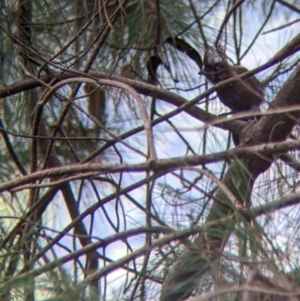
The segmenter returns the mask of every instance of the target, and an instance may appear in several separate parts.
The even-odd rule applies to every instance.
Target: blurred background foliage
[[[83,162],[118,163],[131,163],[144,162],[147,156],[146,134],[134,130],[143,124],[137,102],[127,91],[110,86],[87,83],[70,82],[57,89],[43,105],[43,110],[37,115],[37,106],[53,83],[43,81],[43,77],[68,72],[77,73],[79,78],[91,78],[87,72],[95,71],[107,74],[107,79],[114,75],[152,84],[190,100],[210,88],[204,78],[198,75],[201,66],[200,59],[206,46],[219,42],[232,64],[241,64],[251,69],[267,61],[300,31],[298,0],[281,1],[187,0],[59,0],[1,0],[0,9],[0,89],[6,89],[31,78],[41,84],[37,88],[12,94],[0,100],[0,116],[14,153],[27,174],[47,168]],[[105,300],[157,300],[164,278],[173,262],[183,250],[184,241],[175,239],[129,262],[124,259],[135,250],[167,236],[162,229],[151,235],[139,232],[129,235],[126,230],[154,226],[169,227],[175,231],[182,231],[205,221],[218,183],[213,177],[222,178],[230,163],[224,161],[200,167],[208,173],[193,168],[171,171],[146,181],[149,173],[125,173],[87,176],[56,187],[31,188],[1,193],[1,299],[46,300],[96,299]],[[236,227],[219,266],[210,274],[205,275],[198,286],[197,293],[212,291],[222,284],[241,284],[245,276],[245,261],[251,257],[262,263],[262,268],[268,276],[275,276],[278,271],[291,272],[299,267],[299,208],[295,206],[257,218],[257,225],[249,230],[244,223]],[[229,133],[214,127],[204,128],[202,122],[183,112],[173,118],[167,118],[153,129],[158,158],[170,158],[195,154],[208,154],[233,148]],[[297,171],[279,161],[256,182],[252,200],[253,206],[266,204],[298,190],[299,178]],[[299,61],[299,53],[256,76],[265,84],[267,94],[263,109],[267,107]],[[22,168],[17,168],[5,140],[4,133],[0,145],[1,183],[22,176]],[[176,108],[153,97],[141,95],[151,121],[163,116]],[[196,105],[202,109],[216,115],[228,112],[219,102],[214,93]],[[79,259],[72,253],[91,243],[100,242],[112,239],[112,244],[105,243],[94,253],[85,252]],[[82,216],[81,226],[64,230],[76,217]],[[73,260],[63,262],[52,268],[50,264],[69,254]],[[102,272],[96,280],[87,278],[96,271]],[[134,131],[125,139],[117,136],[129,131]],[[34,275],[29,272],[43,268],[45,272]],[[291,152],[295,160],[299,160],[299,152]],[[298,138],[300,129],[295,127],[293,135]],[[137,189],[120,190],[135,184]],[[42,203],[37,214],[33,206]],[[52,181],[41,179],[39,183],[48,184]],[[72,197],[64,190],[67,184]],[[119,234],[118,240],[109,236]]]

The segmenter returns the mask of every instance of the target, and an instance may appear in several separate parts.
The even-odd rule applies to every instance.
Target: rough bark
[[[269,155],[267,156],[249,155],[249,157],[241,159],[236,159],[229,168],[222,182],[233,195],[234,199],[220,187],[217,190],[212,207],[205,223],[207,225],[195,240],[193,245],[186,248],[174,264],[166,278],[161,291],[160,301],[179,301],[188,297],[196,287],[202,275],[210,269],[212,262],[219,258],[234,227],[237,220],[234,211],[235,205],[242,205],[247,207],[251,205],[250,197],[254,183],[258,176],[267,170],[276,158]],[[282,113],[264,116],[254,125],[246,125],[241,136],[243,145],[252,145],[261,143],[283,141],[288,137],[294,127],[297,123],[300,116],[300,111],[295,111],[291,113]],[[278,108],[300,104],[300,67],[299,65],[283,86],[278,94],[271,104],[270,109]],[[226,224],[222,223],[209,225],[211,221],[217,220],[225,216],[232,216],[231,223]]]

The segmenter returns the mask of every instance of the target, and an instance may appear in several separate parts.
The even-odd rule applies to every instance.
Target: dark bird
[[[251,76],[245,79],[241,79],[235,82],[216,89],[219,100],[234,113],[246,111],[257,111],[264,99],[264,88],[261,82],[254,76]],[[205,51],[203,60],[204,68],[199,74],[204,74],[210,83],[217,84],[223,81],[244,73],[248,71],[248,69],[239,65],[230,65],[227,61],[226,56],[222,50],[217,50],[212,47],[208,47]],[[251,118],[247,118],[246,120],[251,120]]]

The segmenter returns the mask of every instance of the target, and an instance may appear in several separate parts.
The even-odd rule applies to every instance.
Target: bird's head
[[[220,49],[215,49],[214,47],[210,46],[208,47],[207,47],[204,53],[204,57],[203,61],[204,65],[203,71],[199,72],[200,75],[205,75],[206,77],[211,83],[216,84],[220,82],[229,78],[230,77],[230,73],[228,69],[230,68],[230,67],[227,61],[225,53]]]

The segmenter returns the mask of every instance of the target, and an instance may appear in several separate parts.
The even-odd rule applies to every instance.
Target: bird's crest
[[[225,53],[225,52],[221,47],[215,48],[213,46],[209,46],[205,49],[204,56],[204,65],[212,65],[218,62],[223,61],[227,61],[227,59]]]

